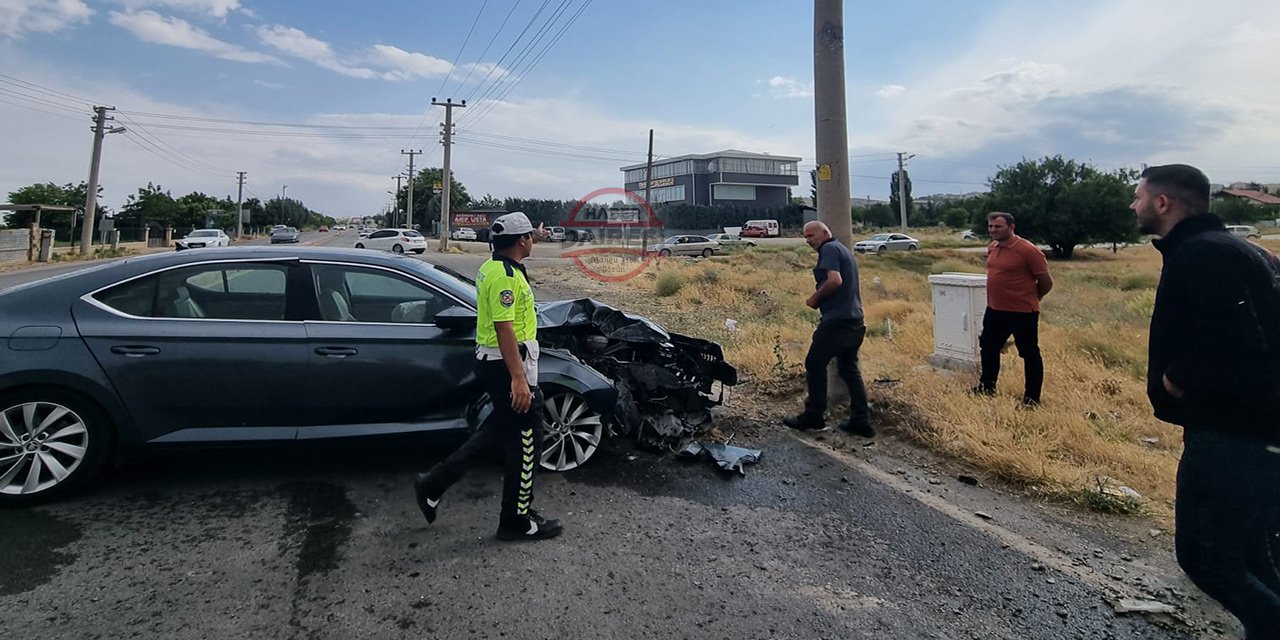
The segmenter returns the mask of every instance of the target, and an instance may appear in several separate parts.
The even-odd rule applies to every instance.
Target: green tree
[[[441,208],[440,190],[435,188],[435,184],[443,184],[443,169],[436,167],[428,167],[420,170],[412,184],[414,189],[413,200],[413,224],[426,225],[439,221]],[[464,185],[454,177],[451,181],[450,192],[450,210],[455,211],[468,208],[471,204],[471,199]],[[402,186],[396,197],[398,211],[406,211],[409,184]]]
[[[1104,172],[1058,155],[1038,161],[1025,159],[1013,166],[1001,167],[990,181],[993,209],[1012,213],[1016,219],[1016,230],[1019,235],[1035,242],[1049,245],[1056,257],[1070,260],[1077,245],[1104,242],[1126,242],[1136,240],[1137,230],[1132,213],[1128,208],[1136,175],[1135,171],[1124,169],[1113,172]]]
[[[869,227],[884,227],[897,226],[899,223],[899,214],[897,209],[891,207],[891,205],[883,203],[874,203],[853,211],[861,214],[861,220],[864,226]]]
[[[32,184],[8,193],[8,202],[12,204],[37,204],[57,206],[72,207],[82,213],[86,198],[87,182],[76,184],[69,183],[61,186],[52,183]],[[49,211],[41,213],[41,225],[46,228],[69,229],[75,226],[79,214],[75,212],[62,212]],[[34,211],[11,212],[5,225],[11,228],[25,228],[34,221]],[[110,213],[99,204],[98,209],[100,216]],[[98,187],[99,196],[103,187]]]
[[[1276,207],[1258,205],[1243,198],[1231,197],[1225,197],[1211,203],[1210,211],[1227,223],[1236,224],[1279,218],[1280,212]]]
[[[901,211],[899,203],[899,172],[895,171],[891,176],[890,185],[890,199],[889,206],[900,223],[901,217]],[[904,170],[901,173],[905,179],[904,188],[904,193],[906,201],[906,205],[907,221],[912,220],[913,210],[914,208],[912,198],[912,184],[908,172]],[[890,225],[876,225],[879,226],[892,226]]]
[[[148,183],[146,187],[139,188],[137,193],[128,197],[127,202],[117,217],[118,223],[125,226],[137,227],[148,226],[166,227],[177,226],[180,219],[181,210],[177,202],[159,185]]]

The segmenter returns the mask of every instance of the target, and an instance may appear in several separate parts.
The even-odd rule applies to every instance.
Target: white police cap
[[[533,232],[534,229],[528,217],[522,212],[512,212],[500,216],[493,221],[490,229],[491,235],[497,236],[508,235],[524,235]]]

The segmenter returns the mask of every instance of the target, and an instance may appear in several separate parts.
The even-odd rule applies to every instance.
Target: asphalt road
[[[734,418],[721,427],[754,435],[734,441],[766,452],[744,477],[723,475],[709,464],[633,450],[616,441],[584,470],[539,478],[537,508],[567,525],[563,537],[542,543],[501,543],[494,539],[500,479],[495,467],[480,468],[445,496],[437,523],[428,527],[412,502],[411,477],[448,451],[454,440],[434,439],[226,451],[175,452],[131,462],[87,492],[61,503],[0,513],[0,628],[13,638],[687,638],[1219,638],[1230,625],[1173,567],[1168,535],[1147,542],[1147,525],[1130,521],[1088,521],[988,489],[959,483],[952,471],[887,436],[871,446],[843,434],[800,435]],[[1179,607],[1177,617],[1114,613],[1112,604],[1123,597],[1160,600]],[[0,289],[18,274],[0,274]]]

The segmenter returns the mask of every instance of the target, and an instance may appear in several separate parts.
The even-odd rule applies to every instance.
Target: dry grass
[[[1036,492],[1102,510],[1129,512],[1129,504],[1107,499],[1097,490],[1102,485],[1125,485],[1143,494],[1142,509],[1160,518],[1170,517],[1176,467],[1181,448],[1180,429],[1153,419],[1144,391],[1148,326],[1161,260],[1149,246],[1135,246],[1119,252],[1080,250],[1075,261],[1050,263],[1057,286],[1044,303],[1040,343],[1047,369],[1043,406],[1031,412],[1018,407],[1023,376],[1021,361],[1009,345],[996,398],[972,397],[966,393],[977,377],[935,371],[925,363],[933,350],[931,294],[926,275],[948,271],[984,272],[982,253],[937,250],[859,258],[863,303],[869,330],[861,360],[865,380],[898,381],[891,384],[870,384],[880,423],[888,422],[933,449],[981,467],[1001,479]],[[791,248],[762,248],[708,260],[660,259],[637,278],[602,288],[598,297],[655,317],[675,331],[718,341],[748,383],[764,389],[795,391],[817,313],[802,304],[812,288],[813,251],[802,246]],[[667,296],[655,297],[655,282],[675,279],[685,284]],[[799,408],[800,397],[776,407],[778,414]],[[728,331],[725,319],[737,320],[737,331]]]

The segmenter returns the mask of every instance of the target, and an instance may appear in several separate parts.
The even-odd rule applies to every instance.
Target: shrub
[[[658,275],[656,282],[656,295],[660,297],[665,297],[673,295],[679,292],[685,283],[683,276],[679,273],[674,271],[665,271]]]

